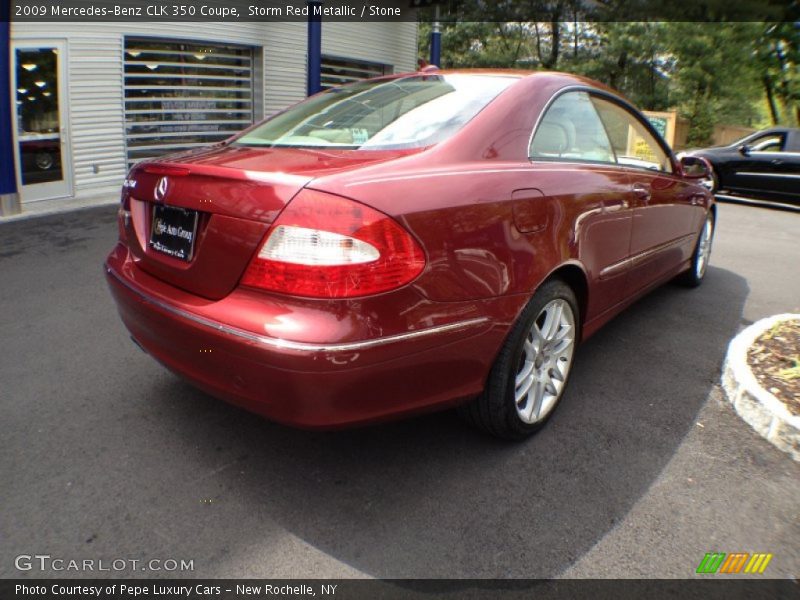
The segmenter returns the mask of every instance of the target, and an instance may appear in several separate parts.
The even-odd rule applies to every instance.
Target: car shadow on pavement
[[[161,379],[150,392],[154,405],[169,397],[150,427],[162,427],[174,447],[183,447],[182,468],[201,474],[195,494],[208,496],[209,510],[231,511],[221,520],[200,516],[202,528],[195,527],[196,511],[187,512],[186,523],[171,523],[171,530],[195,537],[182,550],[216,555],[210,576],[270,575],[235,567],[246,553],[268,552],[272,533],[264,523],[270,521],[318,550],[372,577],[552,577],[571,564],[623,519],[634,503],[645,493],[679,447],[718,377],[728,341],[737,332],[748,288],[745,280],[732,272],[711,267],[703,286],[694,291],[669,283],[635,304],[580,347],[568,394],[547,427],[525,443],[502,443],[466,427],[450,411],[391,424],[338,432],[307,432],[281,427],[215,400],[174,378]],[[296,576],[314,576],[298,565]]]

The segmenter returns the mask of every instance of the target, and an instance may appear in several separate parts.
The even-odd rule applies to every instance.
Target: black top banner
[[[310,17],[328,21],[384,21],[461,22],[624,21],[706,21],[749,22],[771,21],[800,22],[800,0],[508,0],[501,2],[486,0],[232,0],[11,0],[8,17],[0,8],[0,19],[20,22],[189,21],[240,22],[249,21],[307,21]]]

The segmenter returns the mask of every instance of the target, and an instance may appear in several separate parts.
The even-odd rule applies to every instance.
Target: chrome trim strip
[[[445,325],[437,326],[410,332],[361,341],[336,344],[314,344],[298,342],[263,336],[241,329],[228,326],[218,322],[183,310],[145,295],[126,281],[108,265],[104,265],[107,273],[111,275],[120,283],[145,301],[173,314],[222,333],[230,335],[263,345],[279,349],[303,352],[339,352],[358,351],[373,347],[394,343],[436,334],[464,329],[489,321],[489,317],[479,317]]]
[[[764,150],[756,150],[751,150],[751,155],[756,155],[759,157],[773,157],[777,158],[792,157],[800,157],[800,151],[786,151]]]
[[[605,279],[613,275],[618,271],[635,263],[647,261],[652,255],[683,243],[688,239],[694,237],[695,234],[690,233],[638,253],[637,254],[612,264],[606,267],[600,271],[598,277],[601,279]]]
[[[634,261],[633,257],[627,258],[607,266],[600,271],[598,276],[600,280],[609,278],[617,274],[617,271],[623,271],[627,267]]]
[[[747,196],[737,196],[726,194],[716,194],[715,196],[717,200],[739,203],[749,204],[767,207],[779,207],[785,209],[792,210],[796,212],[800,212],[800,205],[787,203],[780,200],[763,200],[754,198]]]
[[[800,179],[800,174],[780,173],[753,172],[752,172],[740,171],[736,172],[737,175],[751,176],[764,177],[768,177],[787,178]]]

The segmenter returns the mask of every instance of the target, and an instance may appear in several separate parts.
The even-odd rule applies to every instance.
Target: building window
[[[127,159],[129,166],[139,161],[224,140],[253,123],[253,101],[254,51],[248,47],[197,42],[178,42],[147,39],[126,38],[124,60]]]
[[[321,89],[327,89],[331,87],[361,80],[393,73],[393,67],[389,65],[352,59],[323,56],[321,68]]]

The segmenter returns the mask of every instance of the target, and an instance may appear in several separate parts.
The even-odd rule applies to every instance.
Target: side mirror
[[[680,164],[683,176],[689,179],[710,179],[712,171],[710,163],[704,158],[697,156],[682,156],[680,159]]]
[[[738,149],[739,153],[744,156],[750,156],[752,150],[750,146],[746,144],[744,144],[738,147]]]

